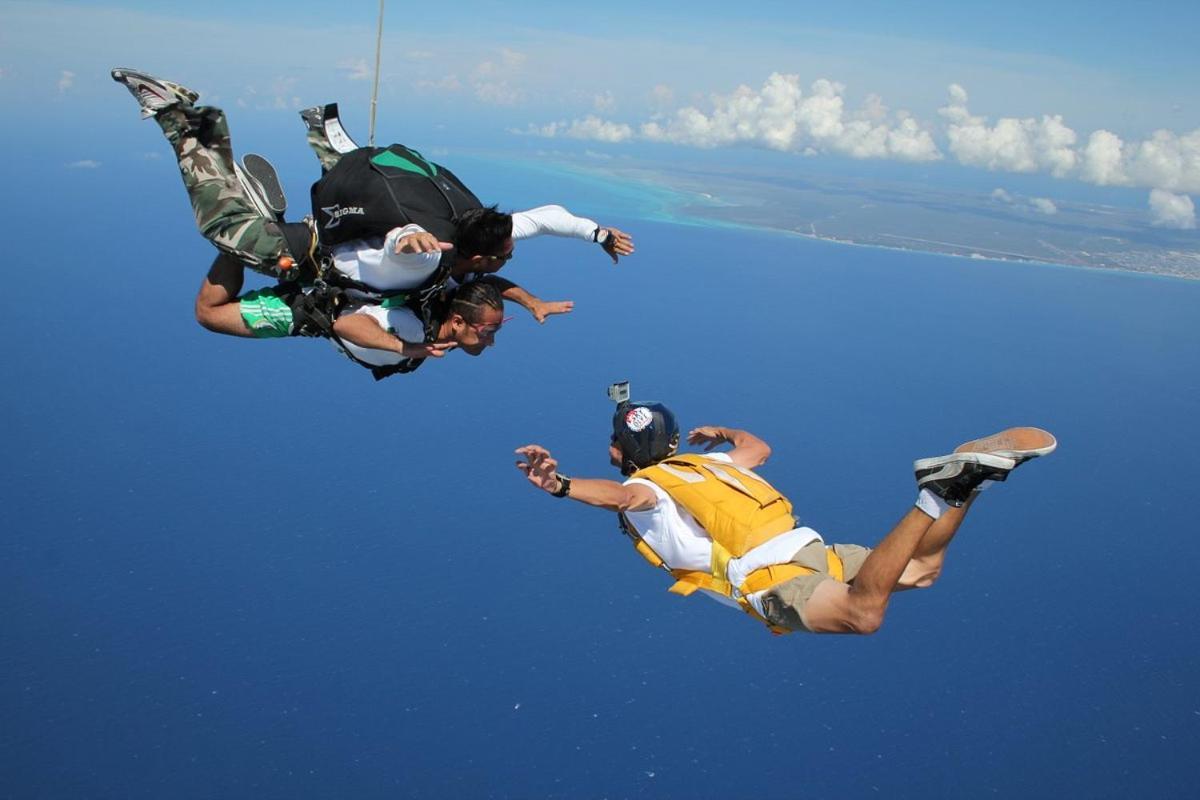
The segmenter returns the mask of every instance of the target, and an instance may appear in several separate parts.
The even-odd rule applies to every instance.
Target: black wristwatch
[[[571,479],[567,476],[555,474],[559,482],[559,487],[554,491],[550,493],[552,496],[560,498],[567,497],[569,494],[571,483]]]
[[[592,240],[602,246],[606,244],[611,235],[611,231],[605,228],[597,227],[593,233]]]

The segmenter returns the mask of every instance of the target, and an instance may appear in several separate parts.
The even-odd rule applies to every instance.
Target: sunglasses
[[[499,323],[494,324],[466,323],[471,327],[481,336],[486,336],[493,335],[506,323],[515,318],[510,316],[502,319]]]

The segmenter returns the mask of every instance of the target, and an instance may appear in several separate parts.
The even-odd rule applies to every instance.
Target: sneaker
[[[141,106],[141,114],[143,118],[149,118],[164,109],[180,104],[189,106],[194,104],[200,95],[176,83],[159,79],[147,74],[123,68],[116,68],[111,71],[111,75],[114,80],[125,85]]]
[[[307,130],[321,132],[324,130],[324,112],[325,106],[315,106],[303,110],[299,112]]]
[[[954,507],[961,507],[979,485],[985,480],[1004,481],[1017,464],[1015,459],[989,453],[966,452],[919,460],[913,463],[919,489],[928,489]]]
[[[1052,453],[1057,447],[1056,438],[1047,431],[1033,427],[1014,427],[995,434],[962,444],[955,449],[954,453],[965,453],[969,452],[986,453],[1014,459],[1018,465],[1031,459]]]
[[[287,209],[287,201],[279,181],[277,173],[273,166],[266,158],[256,154],[248,154],[242,158],[243,172],[248,180],[251,189],[271,212],[273,216],[282,219]]]

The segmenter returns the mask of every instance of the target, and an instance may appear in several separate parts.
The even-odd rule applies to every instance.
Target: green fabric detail
[[[397,168],[431,178],[437,174],[437,167],[414,150],[409,151],[420,160],[420,164],[388,150],[372,158],[372,163],[380,166]]]
[[[404,306],[408,299],[408,294],[402,294],[400,295],[395,295],[384,298],[380,303],[380,307],[387,309],[395,308]]]
[[[246,325],[256,338],[279,338],[291,335],[293,328],[293,312],[273,289],[267,288],[250,292],[239,298],[239,310]]]

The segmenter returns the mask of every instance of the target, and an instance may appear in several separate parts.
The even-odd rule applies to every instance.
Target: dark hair
[[[503,299],[499,290],[496,286],[483,280],[477,280],[464,283],[456,288],[449,299],[447,315],[456,313],[463,317],[467,322],[474,324],[480,322],[483,308],[491,308],[503,311]]]
[[[512,236],[512,215],[498,211],[497,206],[493,206],[468,210],[455,219],[454,245],[460,257],[469,258],[477,255],[488,256],[504,255],[505,245]]]

